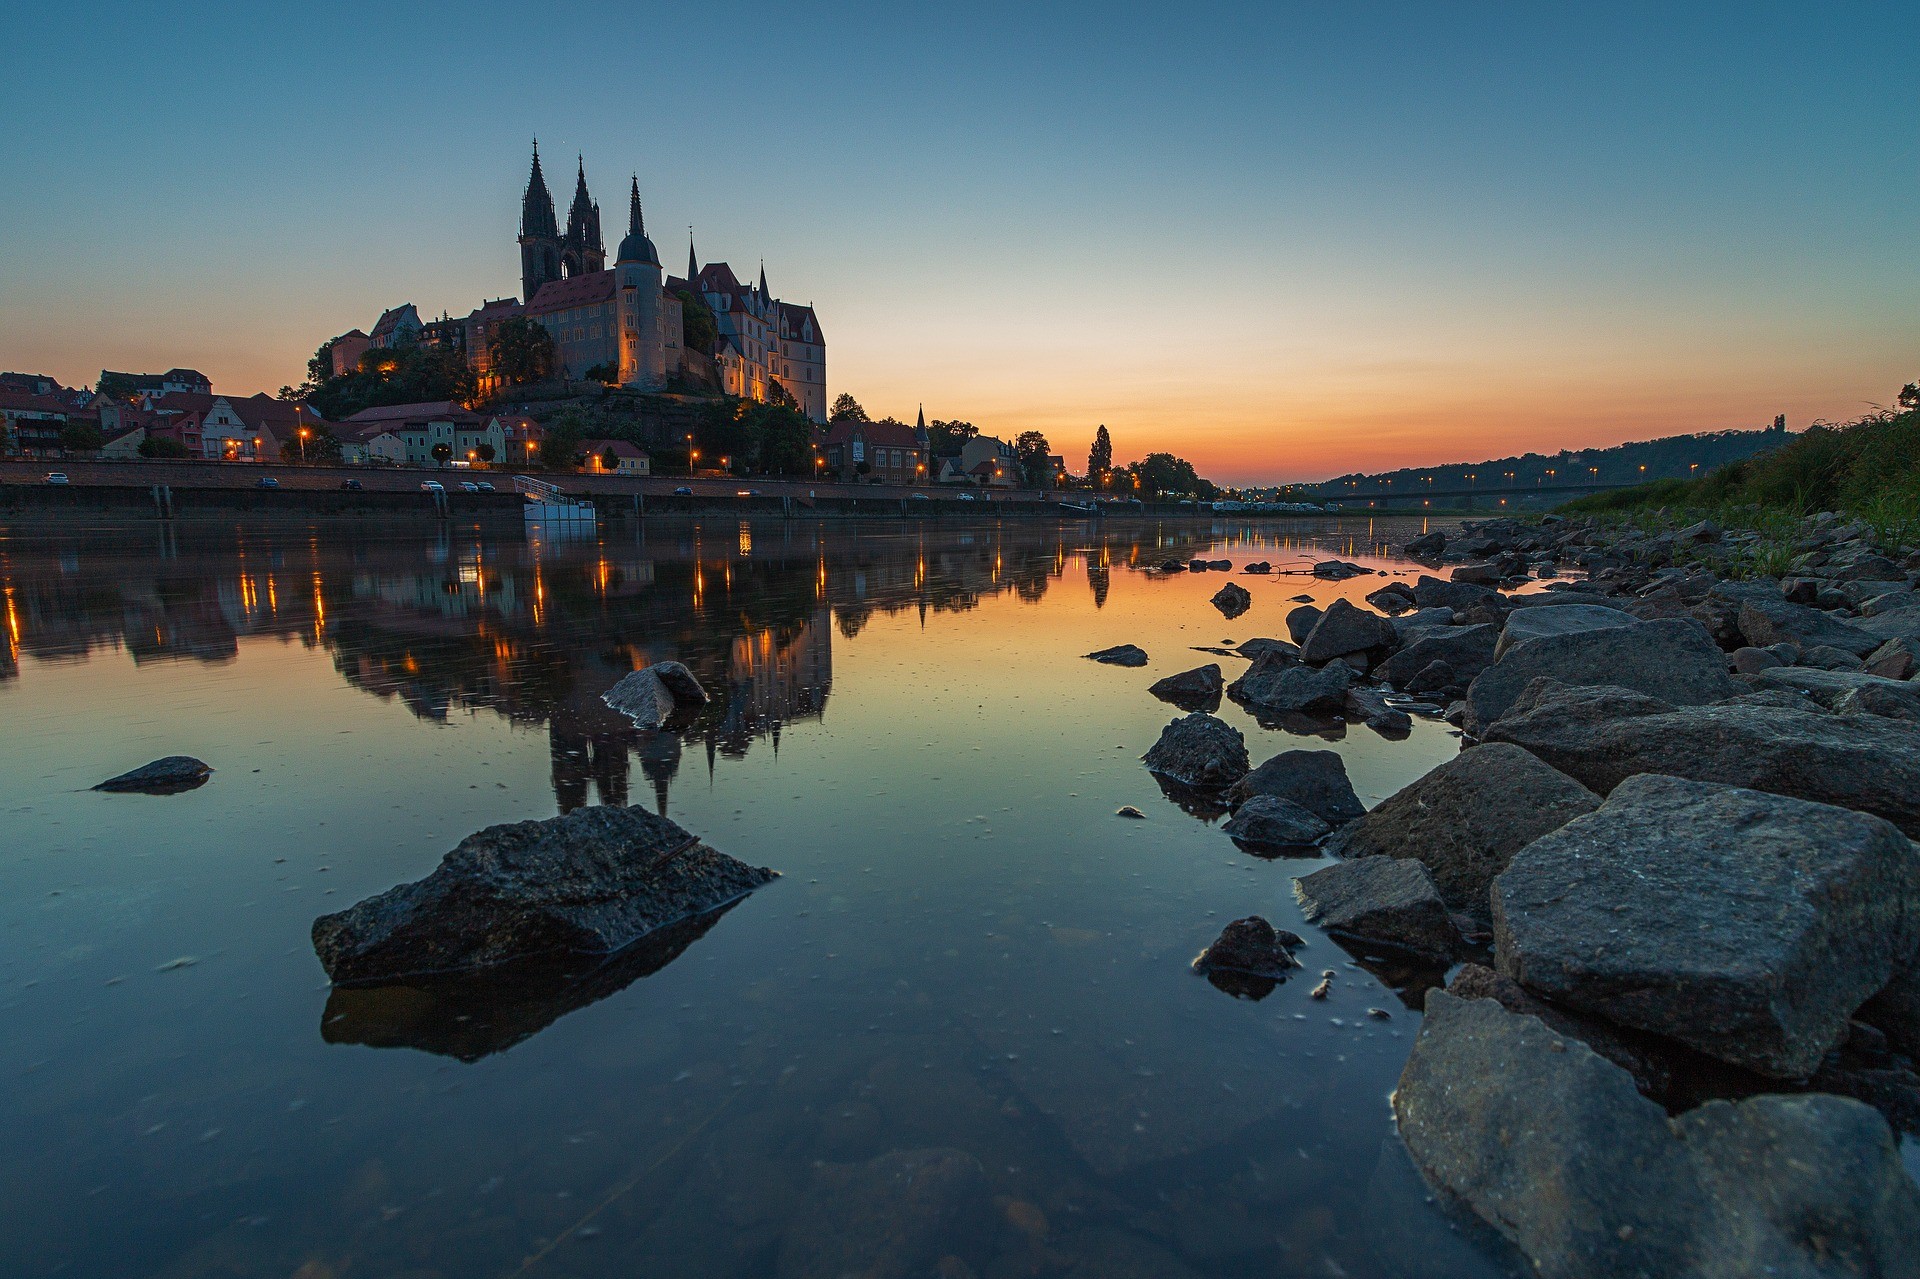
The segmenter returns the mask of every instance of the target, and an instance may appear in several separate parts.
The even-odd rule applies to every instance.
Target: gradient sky
[[[318,343],[407,300],[433,316],[518,292],[517,214],[532,135],[539,135],[562,218],[580,151],[613,244],[624,229],[626,178],[638,170],[653,236],[678,270],[692,222],[703,262],[725,258],[744,276],[764,256],[775,293],[817,305],[829,342],[829,391],[852,391],[875,415],[962,417],[1003,436],[1038,427],[1078,466],[1097,422],[1110,426],[1118,460],[1170,448],[1226,481],[1298,479],[1706,430],[1852,416],[1920,374],[1920,5],[953,5],[930,17],[900,6],[542,4],[112,5],[79,1],[9,10],[9,65],[0,93],[0,365],[90,385],[100,370],[196,366],[236,392],[297,382]]]

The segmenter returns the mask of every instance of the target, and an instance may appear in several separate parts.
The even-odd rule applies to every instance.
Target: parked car
[[[492,493],[496,491],[494,486],[491,482],[485,481],[479,481],[476,486],[477,491],[485,493]]]
[[[429,493],[445,493],[445,488],[441,482],[433,480],[429,480],[421,483],[421,491]]]
[[[344,480],[341,486],[343,490],[352,491],[360,491],[364,488],[362,482],[356,478],[351,478]]]
[[[469,481],[464,481],[459,483],[459,487],[461,491],[471,493],[478,493],[482,490],[477,482]]]
[[[690,487],[684,486],[679,486],[672,489],[672,494],[676,496],[692,496],[692,491]]]
[[[974,494],[968,493],[961,493],[957,495],[957,500],[970,502],[977,500]]]
[[[276,490],[280,487],[279,482],[276,477],[263,477],[257,481],[256,487],[265,490]]]
[[[49,485],[60,486],[65,486],[70,484],[68,476],[64,473],[54,472],[46,475],[45,479],[45,483]]]
[[[910,500],[930,500],[927,494],[917,492],[910,495]]]

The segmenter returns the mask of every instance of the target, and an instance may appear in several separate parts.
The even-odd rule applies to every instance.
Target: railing
[[[514,487],[517,492],[535,502],[563,505],[582,505],[589,504],[583,499],[568,495],[553,483],[523,475],[514,477]]]

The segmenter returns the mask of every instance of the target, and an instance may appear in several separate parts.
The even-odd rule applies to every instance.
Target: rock
[[[1410,734],[1412,727],[1412,717],[1405,711],[1395,708],[1389,707],[1374,712],[1364,717],[1364,725],[1385,737],[1400,738]]]
[[[1168,560],[1162,562],[1159,566],[1160,571],[1172,573],[1188,571],[1188,564],[1174,560]]]
[[[1722,530],[1712,520],[1703,520],[1677,532],[1675,536],[1676,541],[1696,544],[1716,542],[1721,540]]]
[[[1194,559],[1189,562],[1188,567],[1191,572],[1199,573],[1207,571],[1209,567],[1208,561],[1198,559]]]
[[[1537,998],[1514,981],[1480,964],[1468,963],[1461,966],[1445,987],[1448,994],[1463,999],[1492,999],[1510,1012],[1537,1017],[1554,1031],[1578,1040],[1629,1074],[1639,1092],[1657,1099],[1667,1091],[1672,1079],[1671,1059],[1676,1055],[1674,1047],[1655,1036],[1616,1027],[1600,1019],[1581,1016]]]
[[[1231,696],[1255,709],[1272,714],[1339,715],[1345,708],[1347,691],[1357,678],[1350,667],[1338,662],[1318,670],[1288,661],[1282,656],[1270,653],[1262,656],[1238,679],[1227,687]]]
[[[1268,652],[1275,652],[1290,660],[1297,660],[1299,656],[1299,648],[1290,642],[1269,638],[1254,638],[1240,644],[1235,651],[1241,656],[1255,661]]]
[[[1622,782],[1599,809],[1529,844],[1495,881],[1492,898],[1498,968],[1528,989],[1567,1007],[1676,1040],[1723,1061],[1776,1078],[1805,1078],[1844,1036],[1852,1011],[1887,984],[1920,934],[1920,852],[1887,821],[1842,809],[1718,784],[1645,774]]]
[[[1336,599],[1315,622],[1306,638],[1300,643],[1303,661],[1316,665],[1352,654],[1366,653],[1392,647],[1397,641],[1395,630],[1389,621],[1379,615],[1359,609],[1345,599]]]
[[[1116,816],[1133,820],[1146,820],[1146,814],[1133,805],[1124,805],[1116,811]]]
[[[1780,656],[1771,649],[1757,648],[1748,646],[1737,649],[1731,656],[1731,663],[1735,672],[1744,675],[1751,675],[1783,665]]]
[[[1353,859],[1380,856],[1415,859],[1426,867],[1448,908],[1484,920],[1490,917],[1489,888],[1516,853],[1536,839],[1599,807],[1601,797],[1519,747],[1506,744],[1487,744],[1468,749],[1382,802],[1342,832],[1339,854]]]
[[[1862,659],[1844,651],[1827,645],[1817,645],[1804,651],[1799,665],[1826,671],[1859,671],[1863,666]]]
[[[1407,643],[1424,635],[1453,625],[1457,621],[1454,609],[1446,607],[1417,608],[1414,612],[1400,615],[1390,619],[1397,636],[1402,643]]]
[[[1920,686],[1908,681],[1886,679],[1861,672],[1834,671],[1800,667],[1784,667],[1760,672],[1754,680],[1757,689],[1782,689],[1801,693],[1825,709],[1838,710],[1846,698],[1853,697],[1856,711],[1864,709],[1858,698],[1861,693],[1870,694],[1866,706],[1879,705],[1887,708],[1870,713],[1891,713],[1900,718],[1920,719]]]
[[[1347,776],[1343,758],[1335,751],[1291,750],[1274,756],[1246,775],[1228,791],[1227,799],[1238,807],[1256,796],[1265,795],[1292,801],[1332,826],[1340,826],[1363,815],[1365,811]]]
[[[1313,567],[1313,573],[1315,577],[1327,580],[1346,580],[1354,577],[1366,575],[1369,570],[1346,561],[1333,560],[1316,563]]]
[[[1207,566],[1210,570],[1223,572],[1230,571],[1233,567],[1231,561],[1227,560],[1213,560],[1207,562]]]
[[[1822,645],[1837,648],[1856,656],[1865,656],[1882,642],[1873,633],[1837,619],[1817,609],[1791,603],[1781,598],[1757,595],[1743,598],[1738,615],[1739,632],[1749,645],[1762,647],[1781,642],[1792,642],[1804,649]]]
[[[1488,999],[1465,1000],[1438,990],[1428,995],[1425,1020],[1392,1099],[1402,1139],[1429,1181],[1460,1200],[1514,1243],[1545,1279],[1595,1279],[1628,1276],[1724,1279],[1750,1275],[1913,1274],[1912,1240],[1920,1230],[1920,1194],[1905,1173],[1886,1123],[1866,1105],[1837,1097],[1764,1095],[1739,1103],[1711,1102],[1670,1122],[1660,1105],[1639,1095],[1628,1074],[1579,1041]]]
[[[658,663],[629,673],[604,694],[602,699],[608,706],[632,719],[639,728],[659,728],[678,711],[704,705],[711,699],[688,668],[678,662],[667,661]]]
[[[1299,967],[1291,952],[1306,943],[1291,931],[1277,930],[1261,916],[1251,916],[1229,922],[1216,940],[1192,961],[1194,972],[1230,971],[1272,978],[1283,978],[1293,969]]]
[[[1101,663],[1130,667],[1140,667],[1147,664],[1148,656],[1143,650],[1132,644],[1123,644],[1084,655],[1087,657]]]
[[[1413,592],[1416,603],[1420,608],[1447,607],[1460,611],[1483,605],[1501,606],[1501,597],[1497,592],[1487,587],[1469,583],[1446,581],[1424,574],[1415,581]]]
[[[1384,614],[1400,614],[1415,607],[1411,588],[1403,582],[1393,582],[1365,595],[1366,602]]]
[[[1717,701],[1740,691],[1727,673],[1725,657],[1702,626],[1682,619],[1661,619],[1623,627],[1544,636],[1517,643],[1471,682],[1468,692],[1468,732],[1478,735],[1504,714],[1532,679],[1545,676],[1568,684],[1607,685],[1639,690],[1675,705],[1693,705]]]
[[[1186,786],[1201,789],[1220,789],[1231,785],[1248,775],[1249,759],[1243,736],[1239,730],[1208,714],[1197,712],[1171,722],[1162,732],[1157,742],[1143,757],[1150,771]]]
[[[1450,574],[1450,581],[1491,587],[1498,586],[1505,576],[1496,565],[1480,563],[1478,564],[1466,564],[1455,567]]]
[[[1461,677],[1450,663],[1443,659],[1436,659],[1423,667],[1411,678],[1405,681],[1403,687],[1408,693],[1439,693],[1463,688]]]
[[[1489,624],[1441,627],[1424,631],[1380,664],[1376,675],[1396,687],[1407,687],[1413,676],[1436,661],[1443,661],[1454,671],[1457,682],[1469,682],[1492,664],[1500,634],[1499,628]]]
[[[1218,664],[1210,663],[1193,669],[1168,676],[1151,685],[1148,691],[1154,696],[1187,709],[1217,709],[1223,688],[1222,670]]]
[[[951,1250],[952,1241],[983,1228],[989,1208],[986,1177],[975,1156],[953,1148],[890,1152],[864,1164],[816,1164],[811,1185],[793,1211],[779,1255],[777,1274],[783,1279],[857,1275],[865,1279],[915,1279],[932,1273],[939,1256]]]
[[[1872,582],[1905,584],[1906,576],[1899,565],[1886,556],[1871,553],[1857,556],[1829,567],[1828,574],[1831,578],[1844,582]]]
[[[427,878],[388,890],[341,912],[318,917],[312,927],[312,944],[332,981],[366,982],[476,970],[536,955],[560,952],[602,954],[620,951],[659,929],[728,904],[778,876],[709,848],[672,821],[639,808],[607,806],[581,809],[559,817],[489,827],[465,838]]]
[[[1323,615],[1323,611],[1314,605],[1306,604],[1290,610],[1284,621],[1295,645],[1302,644]]]
[[[1863,668],[1866,673],[1886,679],[1910,681],[1920,672],[1920,640],[1909,638],[1889,639],[1867,657]]]
[[[1333,936],[1388,946],[1416,955],[1443,960],[1450,958],[1462,941],[1428,872],[1416,860],[1381,857],[1369,857],[1335,864],[1295,880],[1295,891],[1307,920],[1320,926]]]
[[[1603,629],[1629,627],[1637,623],[1633,616],[1616,609],[1591,604],[1567,604],[1555,607],[1533,607],[1517,609],[1507,615],[1495,652],[1496,659],[1518,643],[1541,636],[1570,634]]]
[[[1850,808],[1884,817],[1912,835],[1920,835],[1920,725],[1869,715],[1839,718],[1814,709],[1791,709],[1741,700],[1712,706],[1676,708],[1631,690],[1601,687],[1576,689],[1542,679],[1483,739],[1519,745],[1599,794],[1607,794],[1632,774],[1658,773],[1743,787]]]
[[[1293,800],[1261,793],[1248,798],[1221,827],[1239,845],[1261,850],[1309,847],[1331,830],[1329,823]]]
[[[1241,570],[1242,574],[1261,575],[1271,574],[1272,570],[1271,562],[1261,561],[1252,561],[1243,566]]]
[[[92,790],[114,793],[142,793],[152,795],[172,795],[195,789],[205,784],[214,770],[202,761],[189,756],[172,756],[159,759],[98,784]]]
[[[1447,541],[1445,534],[1439,530],[1432,530],[1415,536],[1406,543],[1404,549],[1409,556],[1420,558],[1436,558],[1445,552]]]
[[[1908,682],[1889,681],[1888,683],[1865,685],[1846,694],[1834,706],[1834,713],[1845,716],[1868,714],[1920,723],[1920,688]]]
[[[1251,607],[1252,599],[1251,594],[1244,588],[1230,581],[1211,597],[1210,602],[1228,619],[1236,618],[1244,613]]]

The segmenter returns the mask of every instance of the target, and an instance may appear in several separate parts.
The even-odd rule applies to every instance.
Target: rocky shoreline
[[[1708,522],[1657,534],[1596,520],[1484,521],[1416,537],[1403,549],[1430,571],[1323,609],[1304,603],[1286,616],[1288,635],[1220,651],[1250,662],[1224,689],[1262,722],[1302,730],[1357,721],[1390,738],[1415,714],[1445,718],[1462,737],[1462,753],[1366,813],[1333,752],[1289,751],[1253,768],[1240,732],[1209,713],[1218,666],[1168,677],[1153,692],[1185,708],[1144,759],[1189,812],[1231,813],[1224,830],[1248,851],[1331,854],[1337,861],[1295,881],[1306,918],[1346,947],[1400,954],[1434,974],[1420,1034],[1393,1100],[1402,1140],[1432,1186],[1503,1234],[1542,1275],[1920,1274],[1920,1190],[1901,1165],[1895,1132],[1920,1126],[1920,589],[1920,551],[1876,546],[1869,528],[1827,513],[1807,520],[1786,550]],[[1290,964],[1264,919],[1237,920],[1195,965],[1231,993],[1260,999]],[[1248,611],[1238,596],[1213,601],[1229,617]]]

